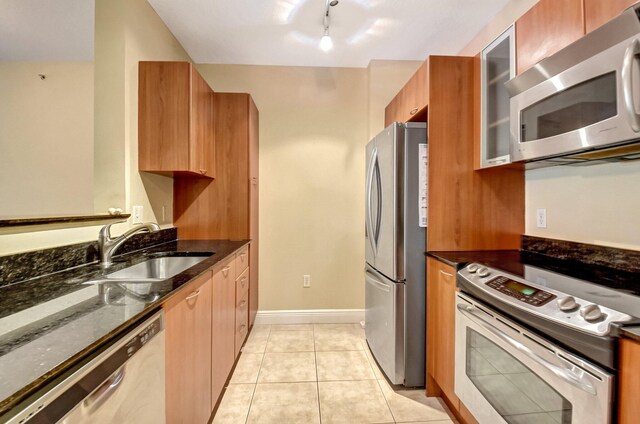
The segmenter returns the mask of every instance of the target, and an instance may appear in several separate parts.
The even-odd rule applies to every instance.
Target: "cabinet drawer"
[[[237,301],[236,306],[236,317],[235,352],[237,356],[243,344],[248,332],[248,292],[246,292],[244,296]]]
[[[236,278],[236,274],[235,270],[236,260],[232,258],[223,263],[221,268],[216,272],[215,277],[220,279],[225,282],[232,285]]]
[[[239,299],[243,297],[248,294],[249,290],[249,270],[246,268],[236,280],[236,299]]]
[[[248,293],[245,293],[243,297],[239,298],[236,303],[236,331],[239,332],[243,326],[246,327],[248,322]]]
[[[249,262],[248,245],[243,248],[236,254],[235,265],[235,278],[237,278],[248,268]]]

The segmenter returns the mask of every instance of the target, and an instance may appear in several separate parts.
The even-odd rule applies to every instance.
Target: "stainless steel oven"
[[[640,145],[620,147],[640,139],[640,74],[638,70],[638,56],[640,52],[640,19],[634,8],[630,8],[618,17],[555,54],[543,60],[528,70],[506,83],[510,96],[511,153],[514,161],[527,161],[570,156],[563,161],[579,161],[606,157],[625,156],[629,158],[637,158],[640,151]],[[595,149],[609,149],[608,153],[589,154],[585,153]]]
[[[640,305],[640,297],[531,265],[507,266],[511,271],[472,262],[459,270],[457,276],[456,328],[455,333],[455,393],[481,424],[524,424],[605,424],[613,422],[617,334],[619,326],[633,322]]]
[[[527,330],[488,307],[463,294],[458,294],[456,308],[455,393],[480,423],[495,424],[503,423],[516,424],[530,423],[541,424],[605,424],[611,422],[611,407],[613,388],[613,375],[606,371],[589,363]]]

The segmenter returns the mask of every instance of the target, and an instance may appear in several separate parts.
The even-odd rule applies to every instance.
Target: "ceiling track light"
[[[330,35],[329,31],[330,25],[330,8],[335,6],[340,2],[337,0],[331,0],[333,1],[326,0],[326,4],[325,13],[323,17],[323,34],[321,38],[320,45],[321,50],[326,51],[330,51],[333,47],[333,42]]]

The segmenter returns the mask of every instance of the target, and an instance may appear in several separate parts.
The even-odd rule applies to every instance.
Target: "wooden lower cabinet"
[[[211,363],[212,283],[212,275],[210,271],[189,284],[188,288],[177,294],[164,305],[166,322],[166,415],[168,424],[206,424],[212,411],[211,394]]]
[[[212,408],[217,403],[235,361],[236,356],[235,345],[235,318],[236,314],[235,303],[236,290],[235,285],[235,259],[230,259],[213,275],[212,325],[211,334],[211,402]]]
[[[455,318],[456,272],[454,268],[430,257],[427,260],[427,376],[427,382],[435,383],[438,387],[431,387],[427,384],[427,392],[428,396],[443,394],[457,410],[460,403],[454,391],[455,343]]]
[[[456,294],[456,270],[452,267],[429,256],[427,260],[427,368],[426,382],[427,396],[440,396],[462,424],[474,424],[478,423],[462,402],[458,398],[454,391],[455,371],[455,316]]]
[[[618,424],[627,424],[638,423],[640,415],[640,343],[634,341],[629,339],[620,339],[619,378],[619,417]]]

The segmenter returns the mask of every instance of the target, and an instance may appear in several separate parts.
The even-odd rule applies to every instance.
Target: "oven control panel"
[[[567,293],[545,285],[537,284],[527,279],[490,267],[475,263],[471,263],[458,271],[457,283],[461,290],[479,297],[491,305],[494,299],[504,302],[523,311],[587,333],[603,336],[609,334],[611,330],[611,324],[627,322],[633,319],[630,315],[590,302],[571,293]],[[570,278],[557,276],[556,278]],[[575,280],[578,285],[580,280]]]
[[[549,302],[558,296],[549,292],[532,287],[504,276],[500,276],[492,279],[485,283],[489,287],[516,299],[534,306],[539,307]]]

